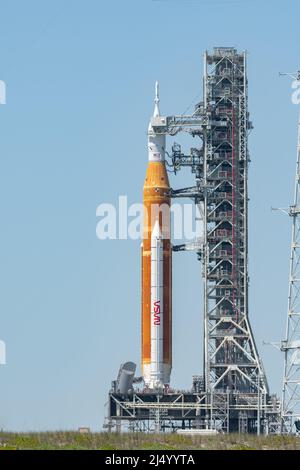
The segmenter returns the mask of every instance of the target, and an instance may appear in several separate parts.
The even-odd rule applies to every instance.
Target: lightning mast
[[[281,345],[281,349],[284,353],[284,367],[282,397],[282,411],[283,431],[292,433],[295,421],[299,420],[300,412],[300,115],[299,117],[296,168],[294,196],[294,201],[288,212],[292,219],[292,235],[290,261],[289,283],[288,294],[288,302],[286,332],[285,338]],[[296,75],[286,73],[300,83],[300,72]]]

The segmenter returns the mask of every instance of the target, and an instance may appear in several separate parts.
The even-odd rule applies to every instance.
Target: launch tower
[[[200,168],[203,190],[204,212],[204,242],[202,254],[204,285],[204,366],[206,392],[228,392],[232,401],[241,394],[257,394],[258,390],[263,398],[268,392],[267,382],[257,350],[249,322],[248,309],[248,167],[249,160],[248,145],[248,134],[251,127],[247,106],[246,52],[239,54],[233,49],[215,48],[212,54],[204,54],[204,111],[208,120],[203,131],[203,145],[202,150],[203,164]],[[224,121],[228,124],[223,126]]]

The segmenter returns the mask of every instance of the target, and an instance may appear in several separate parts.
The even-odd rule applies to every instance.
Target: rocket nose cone
[[[159,85],[158,81],[156,81],[155,86],[155,95],[154,104],[155,102],[154,112],[153,116],[155,117],[160,116],[159,101],[160,103],[159,94]]]

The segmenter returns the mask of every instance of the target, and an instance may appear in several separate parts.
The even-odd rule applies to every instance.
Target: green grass
[[[236,434],[211,436],[185,436],[173,434],[157,435],[153,434],[131,433],[122,434],[110,433],[102,433],[80,434],[76,432],[56,432],[34,433],[14,433],[0,432],[0,450],[12,450],[33,449],[37,450],[60,449],[67,449],[86,450],[90,449],[99,450],[136,450],[140,449],[149,450],[194,450],[198,449],[207,450],[269,450],[273,449],[284,450],[300,450],[300,437],[290,436],[261,436]]]

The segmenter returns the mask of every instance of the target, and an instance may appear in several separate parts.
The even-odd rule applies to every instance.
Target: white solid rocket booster
[[[150,372],[151,376],[151,387],[156,388],[164,387],[164,381],[163,346],[163,281],[163,241],[158,220],[154,223],[154,226],[151,238],[151,368]]]

